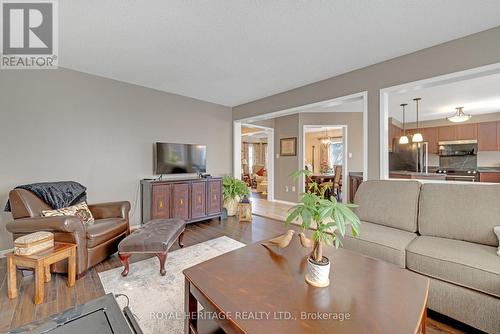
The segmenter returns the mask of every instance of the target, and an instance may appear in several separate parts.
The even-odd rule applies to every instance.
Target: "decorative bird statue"
[[[282,235],[272,239],[266,241],[262,243],[262,245],[266,246],[266,244],[272,245],[281,248],[286,248],[290,243],[295,232],[294,230],[289,230],[284,234]]]
[[[302,231],[300,234],[299,232],[300,244],[305,248],[313,248],[314,244],[314,243],[311,239],[307,238],[305,234]]]

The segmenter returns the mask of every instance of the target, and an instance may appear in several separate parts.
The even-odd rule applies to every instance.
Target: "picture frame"
[[[286,138],[280,138],[280,156],[296,156],[297,148],[297,137],[290,137]]]

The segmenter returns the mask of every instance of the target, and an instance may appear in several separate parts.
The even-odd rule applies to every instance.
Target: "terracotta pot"
[[[226,208],[228,217],[229,216],[234,216],[236,215],[239,201],[239,197],[236,197],[232,199],[228,199],[224,201],[224,208]]]
[[[331,264],[328,258],[323,257],[323,261],[319,263],[315,261],[309,256],[308,261],[307,272],[305,276],[306,282],[311,285],[317,287],[327,287],[330,283],[329,277],[330,273],[330,268]]]

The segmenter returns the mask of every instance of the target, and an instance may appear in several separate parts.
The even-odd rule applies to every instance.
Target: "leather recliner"
[[[7,230],[13,234],[13,239],[31,233],[39,231],[48,231],[54,233],[54,241],[72,243],[77,244],[76,268],[77,278],[82,277],[86,270],[101,262],[117,251],[118,243],[130,233],[129,220],[130,203],[126,201],[88,205],[95,221],[92,225],[85,225],[80,218],[75,216],[62,216],[42,217],[42,210],[51,210],[52,208],[30,191],[22,189],[15,189],[9,192],[11,211],[14,221],[6,225]],[[51,266],[51,272],[67,273],[67,261],[61,261]]]

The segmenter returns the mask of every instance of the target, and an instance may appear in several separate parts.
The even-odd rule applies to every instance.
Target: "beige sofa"
[[[394,181],[367,181],[362,184],[355,195],[355,203],[360,206],[355,210],[362,222],[360,238],[354,239],[349,233],[343,242],[344,247],[394,264],[430,278],[430,286],[428,308],[489,333],[500,333],[500,257],[496,255],[498,241],[492,227],[500,225],[500,185],[435,183],[426,183],[422,184],[417,181]]]

